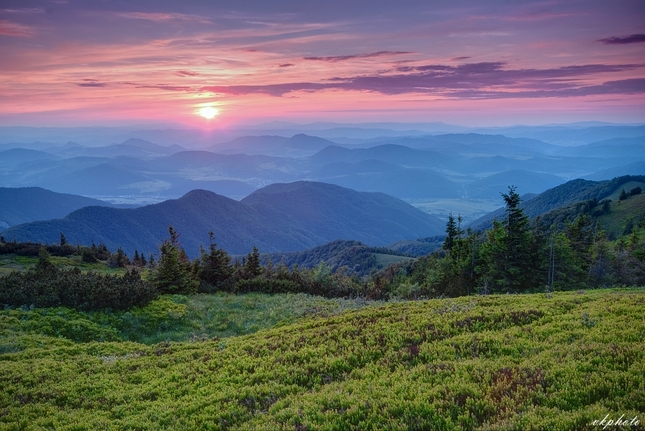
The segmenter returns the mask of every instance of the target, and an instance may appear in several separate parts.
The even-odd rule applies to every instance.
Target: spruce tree
[[[179,235],[171,225],[169,228],[170,239],[166,240],[160,248],[160,254],[156,269],[153,275],[152,279],[160,293],[192,294],[196,292],[199,284],[195,270],[179,242]]]
[[[450,212],[446,226],[446,237],[443,244],[443,247],[446,251],[451,252],[455,244],[458,234],[457,227],[454,216]]]
[[[491,292],[514,292],[525,291],[535,286],[537,274],[536,256],[531,252],[533,240],[529,225],[529,220],[520,206],[521,201],[520,196],[516,192],[514,186],[510,186],[508,194],[501,193],[506,205],[506,216],[503,222],[495,222],[493,228],[487,234],[487,243],[483,244],[480,250],[482,261],[480,268],[480,273],[487,285],[491,287]]]
[[[247,255],[244,265],[245,278],[251,279],[259,276],[262,272],[262,267],[261,267],[259,250],[254,246],[252,252]]]
[[[621,201],[626,200],[629,196],[625,190],[623,188],[619,196],[619,201]]]
[[[210,291],[211,289],[218,290],[228,290],[231,288],[233,271],[231,264],[231,258],[225,250],[218,248],[214,240],[214,235],[212,231],[209,232],[209,247],[208,254],[202,247],[200,260],[201,266],[199,276],[205,290]]]

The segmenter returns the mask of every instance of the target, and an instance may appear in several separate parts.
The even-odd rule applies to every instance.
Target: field
[[[602,429],[592,425],[594,420],[642,417],[645,410],[645,291],[641,289],[613,289],[546,294],[462,297],[458,299],[371,304],[360,301],[336,302],[298,295],[163,297],[144,309],[131,311],[129,318],[145,327],[166,325],[169,332],[179,327],[188,341],[147,344],[121,340],[127,338],[124,315],[112,320],[106,315],[56,310],[6,310],[0,314],[0,429],[57,429],[68,430],[119,429],[141,430],[178,429],[298,430],[463,429],[497,430],[516,429]],[[226,314],[226,309],[238,310],[231,330],[198,326]],[[243,333],[247,316],[249,335],[224,337],[229,334]],[[280,320],[290,305],[295,312]],[[67,327],[67,333],[55,333],[55,329]],[[192,333],[184,328],[197,325]]]

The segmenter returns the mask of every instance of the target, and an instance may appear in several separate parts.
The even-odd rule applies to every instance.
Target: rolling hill
[[[289,138],[278,136],[246,136],[237,138],[229,142],[211,146],[207,150],[221,154],[231,154],[264,155],[286,157],[307,157],[334,143],[328,140],[314,136],[303,134],[297,134]]]
[[[309,174],[313,180],[329,183],[361,191],[382,192],[403,199],[411,199],[432,196],[442,198],[454,198],[459,197],[459,185],[442,175],[429,169],[417,168],[408,168],[377,160],[366,160],[357,163],[340,162],[327,164]]]
[[[632,176],[628,175],[605,181],[592,181],[581,179],[573,180],[548,190],[528,199],[523,199],[521,206],[524,210],[525,214],[532,218],[560,208],[569,206],[582,201],[594,199],[600,200],[611,197],[621,190],[626,184],[632,184],[632,187],[642,183],[645,189],[645,176]],[[469,226],[479,230],[489,227],[494,219],[501,219],[504,215],[504,208],[500,208],[472,222]]]
[[[331,271],[335,271],[342,267],[347,267],[347,274],[361,276],[368,275],[371,271],[380,269],[390,263],[405,260],[413,259],[393,250],[371,247],[354,240],[337,240],[326,244],[303,251],[286,253],[273,253],[267,256],[275,264],[281,263],[290,268],[295,264],[300,268],[313,268],[323,263],[329,267]]]
[[[111,249],[121,247],[130,255],[136,250],[147,253],[156,252],[159,245],[166,239],[168,226],[172,224],[181,235],[181,241],[189,255],[196,256],[201,244],[207,244],[209,230],[213,230],[217,244],[232,254],[246,254],[256,245],[263,253],[303,250],[338,239],[353,239],[370,245],[381,246],[395,241],[435,235],[443,232],[443,222],[393,197],[380,193],[359,192],[328,184],[303,181],[289,184],[274,184],[256,191],[239,202],[204,190],[193,190],[181,198],[134,209],[122,209],[95,207],[82,208],[61,219],[29,223],[10,228],[3,234],[7,240],[57,242],[62,231],[71,244],[103,243]]]
[[[99,206],[110,207],[109,203],[98,200],[75,195],[57,193],[37,187],[21,188],[10,188],[0,187],[0,231],[15,225],[41,220],[60,218],[80,208],[88,206]]]
[[[55,155],[43,151],[20,148],[13,148],[0,152],[0,167],[11,167],[19,165],[26,162],[30,162],[46,160],[49,161],[60,160],[61,158]]]
[[[327,147],[310,157],[311,161],[318,164],[326,164],[338,162],[347,162],[354,163],[367,160],[377,160],[409,167],[433,167],[446,166],[452,164],[452,158],[434,151],[413,149],[405,146],[392,144],[386,144],[368,148],[350,149],[334,145]]]
[[[539,193],[564,183],[563,179],[554,175],[534,172],[523,170],[511,170],[489,176],[473,182],[464,186],[467,191],[470,198],[477,198],[498,199],[500,196],[500,191],[505,190],[509,184],[516,185],[518,189],[526,193]]]

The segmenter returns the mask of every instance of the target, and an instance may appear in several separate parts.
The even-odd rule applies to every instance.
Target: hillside
[[[314,136],[303,134],[297,134],[289,138],[278,136],[246,136],[237,138],[229,142],[211,146],[207,150],[217,153],[226,154],[267,155],[271,156],[288,157],[307,157],[334,143],[328,140]]]
[[[638,161],[630,164],[617,166],[612,168],[608,168],[586,176],[584,178],[589,180],[600,181],[627,175],[642,175],[643,172],[645,172],[645,161]]]
[[[347,162],[354,163],[367,160],[377,160],[409,167],[444,167],[452,163],[452,158],[434,151],[413,149],[405,146],[392,144],[385,144],[363,149],[349,149],[337,146],[329,146],[309,158],[316,163],[325,164],[339,162]]]
[[[19,148],[15,148],[2,151],[0,151],[0,167],[4,167],[17,166],[25,162],[44,161],[53,161],[60,160],[60,157],[43,151]]]
[[[625,176],[599,182],[580,179],[573,180],[548,190],[522,202],[521,206],[524,210],[525,214],[532,218],[563,207],[567,207],[582,201],[594,199],[600,200],[615,197],[626,184],[641,184],[645,187],[645,176],[641,175],[639,176]],[[483,229],[489,226],[495,218],[499,219],[504,216],[504,209],[501,208],[473,222],[469,226],[478,229]],[[517,191],[521,193],[524,191],[518,189]],[[502,191],[506,193],[507,189]]]
[[[429,169],[417,168],[407,168],[376,160],[368,160],[355,163],[340,162],[324,165],[309,175],[312,179],[361,191],[380,192],[403,199],[422,198],[428,196],[433,196],[441,198],[456,198],[460,196],[459,187],[456,183]]]
[[[274,264],[283,264],[290,268],[295,264],[300,268],[312,268],[324,263],[334,272],[342,267],[346,267],[349,275],[368,275],[373,270],[379,270],[391,263],[411,259],[399,252],[382,248],[370,247],[357,241],[347,240],[338,240],[311,249],[298,252],[284,253],[273,253],[268,256]]]
[[[200,245],[207,245],[209,231],[213,230],[217,244],[232,254],[246,254],[256,245],[262,253],[303,250],[338,239],[353,239],[367,244],[379,246],[399,240],[434,235],[443,231],[443,222],[395,198],[379,193],[362,193],[332,185],[312,182],[299,182],[286,184],[275,184],[256,191],[240,202],[203,190],[194,190],[178,199],[134,209],[120,209],[91,207],[78,210],[61,219],[24,224],[7,230],[3,235],[9,240],[57,243],[62,231],[71,244],[103,243],[110,249],[121,247],[130,255],[136,250],[146,253],[156,252],[159,245],[166,239],[168,226],[172,224],[181,235],[181,242],[191,257],[198,254]]]
[[[619,237],[621,235],[630,233],[631,229],[643,220],[645,220],[645,193],[635,196],[631,196],[627,199],[622,201],[615,201],[611,202],[611,211],[598,217],[598,222],[600,226],[608,235],[612,239]]]
[[[593,420],[641,417],[645,407],[645,322],[641,316],[645,295],[642,289],[523,295],[507,295],[397,303],[369,307],[328,317],[315,317],[246,336],[198,341],[149,345],[121,341],[77,343],[71,340],[118,340],[118,333],[105,317],[74,313],[67,310],[7,310],[0,312],[0,413],[0,427],[43,429],[127,429],[334,430],[357,429],[506,430],[511,429],[570,430],[596,429]],[[134,312],[129,321],[146,316],[153,322],[167,315],[163,327],[180,323],[186,313],[186,305],[163,301]],[[294,296],[281,296],[284,302],[293,303]],[[218,297],[217,303],[226,303],[227,297]]]
[[[331,240],[336,239],[353,239],[371,245],[384,245],[390,242],[385,237],[393,237],[387,232],[393,232],[402,239],[418,238],[417,232],[423,231],[442,232],[445,224],[437,218],[429,215],[398,199],[382,193],[357,192],[353,190],[329,184],[305,181],[299,181],[286,184],[273,184],[255,191],[240,202],[248,205],[263,213],[271,213],[278,211],[296,219],[306,231],[315,232]],[[348,229],[357,234],[349,235]]]
[[[37,187],[21,188],[10,188],[0,187],[0,231],[12,226],[33,221],[61,218],[73,211],[86,206],[99,206],[110,207],[110,203],[77,195],[57,193]]]
[[[524,193],[539,193],[557,186],[563,183],[563,179],[554,175],[527,171],[525,170],[510,170],[486,177],[468,184],[464,186],[468,193],[469,198],[480,198],[498,199],[500,196],[500,190],[505,190],[509,184],[513,184]]]

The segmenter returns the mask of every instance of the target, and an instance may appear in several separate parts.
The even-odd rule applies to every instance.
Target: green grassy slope
[[[294,324],[240,337],[192,343],[164,343],[151,346],[127,342],[81,343],[36,334],[19,336],[15,341],[16,352],[0,354],[0,429],[46,429],[69,430],[116,429],[146,430],[177,429],[299,430],[464,429],[594,429],[592,422],[606,417],[639,417],[645,412],[645,293],[642,289],[557,293],[550,298],[543,294],[495,296],[397,303],[354,311],[326,318],[311,318]],[[0,318],[1,336],[11,337],[12,317]]]
[[[645,189],[645,181],[629,181],[619,186],[609,195],[606,197],[612,200],[617,201],[622,190],[625,190],[628,194],[633,188],[640,187],[641,189]]]
[[[636,226],[645,216],[645,193],[639,195],[631,196],[627,199],[622,201],[618,200],[611,202],[611,211],[607,214],[598,217],[598,221],[602,229],[605,230],[610,238],[616,238],[623,234],[627,223],[631,222]]]

